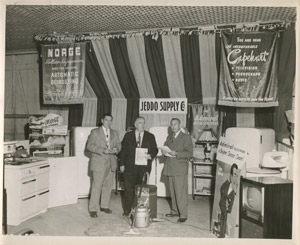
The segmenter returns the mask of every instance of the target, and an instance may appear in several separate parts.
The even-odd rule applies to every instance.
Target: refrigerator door
[[[86,143],[92,129],[97,128],[95,127],[74,127],[71,131],[71,149],[72,155],[76,156],[77,157],[78,165],[78,197],[80,198],[84,197],[88,197],[90,192],[90,187],[91,183],[89,171],[89,154],[86,150]]]
[[[60,158],[49,158],[48,161],[50,166],[49,187],[49,195],[48,206],[49,208],[77,203],[78,193],[77,189],[79,184],[78,179],[77,165],[78,165],[76,157],[64,157]]]

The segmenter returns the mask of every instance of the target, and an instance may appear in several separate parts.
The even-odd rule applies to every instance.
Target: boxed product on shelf
[[[213,194],[214,190],[213,181],[213,179],[196,179],[195,182],[196,180],[195,187],[195,193],[212,194]]]

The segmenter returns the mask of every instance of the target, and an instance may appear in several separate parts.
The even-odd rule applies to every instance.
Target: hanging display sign
[[[170,98],[166,99],[146,98],[141,98],[139,104],[139,114],[187,114],[187,99],[185,98]]]
[[[217,150],[217,160],[228,164],[236,163],[238,165],[239,169],[243,169],[247,159],[248,153],[244,148],[239,146],[240,145],[236,145],[228,139],[222,136],[219,138],[219,142]]]
[[[42,58],[43,80],[43,100],[44,104],[74,104],[83,103],[85,73],[85,56],[86,52],[85,43],[75,43],[71,44],[42,45]]]
[[[232,33],[222,32],[221,59],[219,85],[219,93],[218,104],[220,105],[244,107],[263,107],[278,106],[277,90],[278,78],[278,63],[277,40],[279,35],[278,32],[256,32],[246,33],[242,32],[238,33]]]

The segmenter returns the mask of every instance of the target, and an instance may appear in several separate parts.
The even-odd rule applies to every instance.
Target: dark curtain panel
[[[215,36],[215,50],[216,64],[218,79],[219,81],[220,69],[220,65],[221,49],[221,38],[220,34],[217,33]]]
[[[144,37],[145,47],[146,59],[154,91],[156,98],[170,98],[165,65],[164,60],[164,58],[162,40],[161,36],[160,35],[157,41],[153,39],[152,40],[152,36],[146,36]]]
[[[132,71],[128,55],[128,52],[125,38],[120,38],[116,39],[109,39],[110,53],[111,51],[112,58],[115,68],[119,82],[124,95],[127,99],[126,125],[126,129],[133,124],[139,112],[139,100],[140,96],[134,75]]]
[[[91,42],[89,42],[86,46],[87,50],[86,55],[86,77],[94,91],[96,95],[98,100],[97,103],[97,119],[96,124],[99,125],[101,120],[102,115],[105,113],[111,113],[111,106],[112,102],[110,93],[105,80],[102,73],[98,62]]]
[[[292,26],[280,34],[280,45],[278,77],[278,94],[279,106],[275,108],[274,118],[275,128],[277,138],[280,142],[284,138],[288,138],[289,136],[287,121],[285,115],[285,111],[292,109],[292,103],[293,87],[295,76],[296,50],[295,37],[295,33],[294,26]]]
[[[181,35],[180,38],[182,58],[183,72],[185,88],[186,95],[189,103],[195,103],[193,102],[202,103],[203,100],[201,82],[200,61],[199,44],[199,40],[197,35]]]
[[[220,115],[223,115],[223,118],[220,117],[221,123],[220,121],[219,125],[221,124],[222,125],[221,134],[223,135],[225,132],[227,128],[231,127],[235,127],[237,126],[236,111],[236,107],[222,106],[218,106],[217,108],[220,113]]]
[[[202,92],[201,80],[200,61],[199,40],[198,36],[194,35],[181,35],[180,38],[182,61],[184,81],[186,95],[189,103],[202,103],[203,99]],[[186,123],[187,125],[187,129],[191,132],[193,124],[193,115],[192,110],[189,106],[188,111]]]
[[[269,107],[267,108],[255,108],[254,117],[255,115],[255,127],[258,128],[270,128],[274,129],[274,114],[275,108],[273,107]]]
[[[112,58],[120,85],[124,95],[127,98],[140,98],[138,89],[133,72],[132,71],[129,59],[128,54],[126,43],[126,39],[124,38],[116,38],[114,39],[109,39],[109,45]]]
[[[127,131],[128,127],[134,126],[135,119],[139,116],[139,99],[127,99],[127,105],[126,122],[126,129]]]
[[[112,100],[110,99],[104,99],[98,98],[97,101],[97,111],[96,126],[100,126],[102,125],[101,120],[103,114],[107,113],[111,113],[112,105]]]
[[[75,127],[82,126],[83,112],[83,104],[74,104],[76,105],[71,105],[69,106],[68,123],[68,129],[72,129],[70,128]]]

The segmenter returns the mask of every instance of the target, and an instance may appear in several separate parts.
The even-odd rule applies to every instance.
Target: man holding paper
[[[158,151],[154,135],[144,130],[145,124],[145,119],[142,117],[138,117],[135,122],[135,127],[136,129],[125,134],[122,142],[122,146],[120,164],[120,168],[121,172],[124,172],[125,191],[124,192],[124,205],[123,207],[124,211],[123,216],[129,217],[132,208],[134,204],[135,194],[135,185],[142,184],[143,175],[147,172],[150,174],[151,170],[152,159],[157,155]]]
[[[177,118],[173,118],[171,121],[171,126],[172,134],[168,136],[166,141],[164,145],[161,149],[163,155],[167,157],[165,164],[164,170],[163,174],[168,177],[170,193],[172,202],[171,211],[169,214],[166,214],[167,217],[179,216],[178,223],[182,223],[187,220],[188,192],[188,180],[187,176],[188,172],[188,158],[192,157],[193,153],[193,148],[192,141],[191,137],[187,134],[181,132],[181,121]]]

